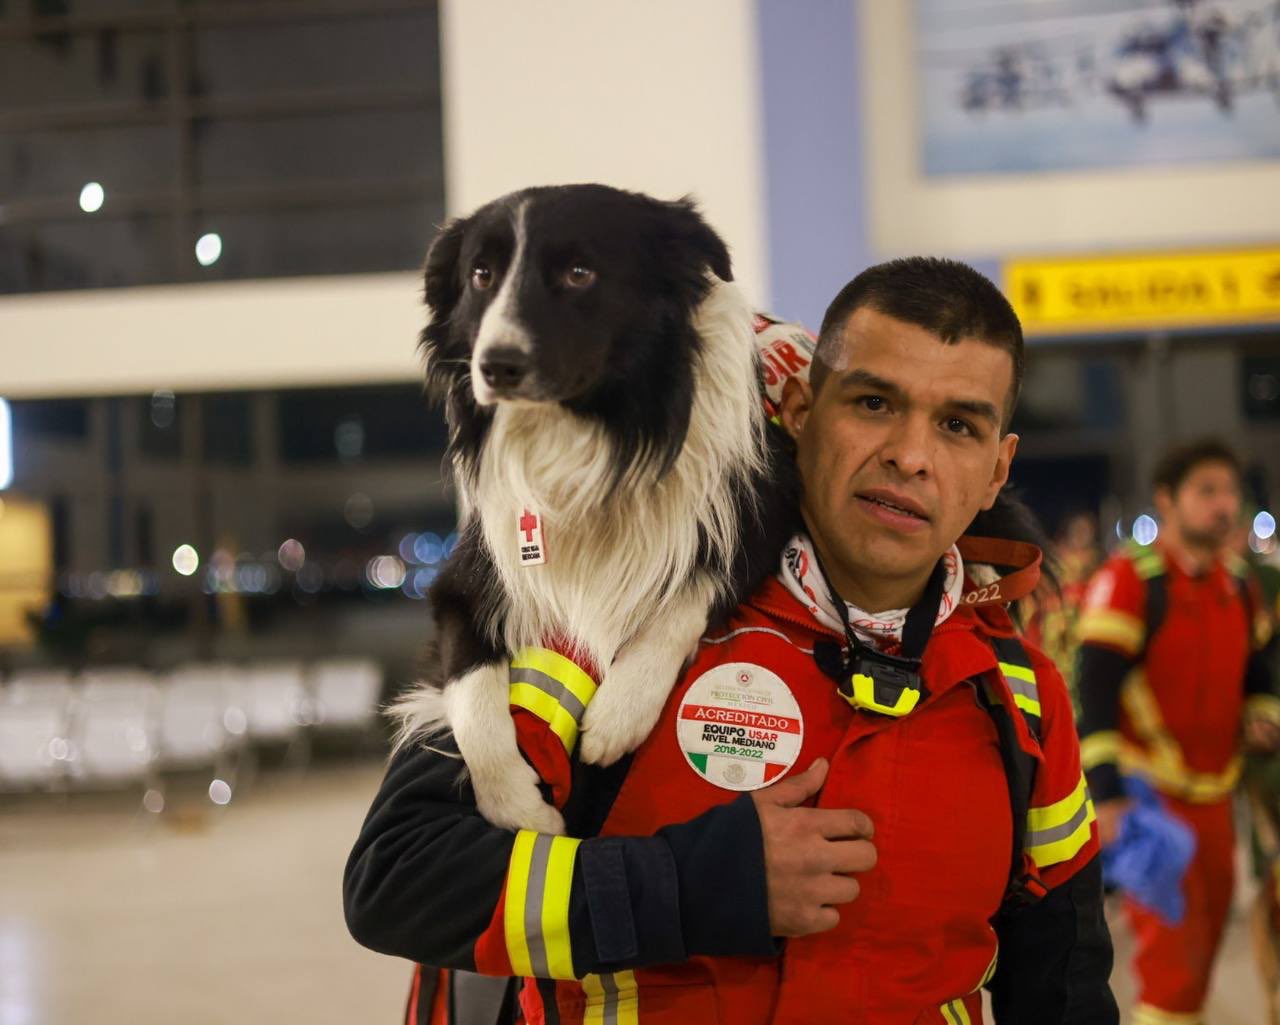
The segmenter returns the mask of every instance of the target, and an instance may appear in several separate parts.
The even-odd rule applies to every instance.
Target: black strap
[[[455,969],[449,973],[450,982],[449,1019],[451,1025],[508,1025],[516,1021],[517,991],[522,980],[515,978],[492,977]]]
[[[1023,870],[1023,856],[1028,818],[1037,770],[1036,760],[1021,747],[1011,711],[1004,705],[993,701],[980,681],[975,688],[980,706],[987,712],[996,728],[1012,813],[1012,843],[1010,879],[1001,911],[1008,912],[1036,901],[1043,895],[1043,889],[1033,889]],[[1032,669],[1031,661],[1025,648],[1017,638],[989,638],[998,660]],[[1041,742],[1041,722],[1039,717],[1015,705],[1032,735]]]

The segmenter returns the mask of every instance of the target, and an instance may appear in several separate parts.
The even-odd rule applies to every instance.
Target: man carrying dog
[[[478,816],[445,741],[407,747],[394,758],[347,865],[344,894],[348,925],[364,945],[425,964],[526,978],[519,1002],[528,1022],[690,1023],[981,1023],[981,988],[991,990],[997,1022],[1108,1025],[1117,1019],[1108,984],[1112,952],[1102,913],[1094,813],[1085,788],[1065,685],[1049,661],[1020,642],[1004,606],[1035,585],[1039,553],[1028,544],[961,537],[1006,483],[1018,438],[1007,431],[1024,366],[1021,331],[1012,309],[990,282],[962,264],[915,258],[871,268],[845,287],[827,312],[809,381],[789,380],[779,418],[794,442],[803,487],[802,518],[777,574],[700,646],[648,740],[620,763],[604,768],[575,763],[527,716],[517,722],[523,749],[565,814],[570,837],[497,830]],[[568,694],[582,693],[582,671],[560,653],[540,649],[527,657]],[[420,968],[408,1016],[421,1025],[444,1015],[443,1002],[426,999],[440,977]]]
[[[1263,650],[1271,627],[1244,565],[1237,574],[1223,559],[1224,547],[1240,516],[1240,466],[1236,455],[1222,443],[1208,438],[1170,450],[1155,470],[1155,497],[1161,532],[1150,548],[1135,544],[1106,563],[1090,581],[1078,627],[1082,746],[1091,790],[1096,800],[1102,844],[1111,845],[1130,806],[1121,777],[1142,776],[1155,788],[1164,807],[1193,830],[1197,848],[1181,887],[1187,905],[1182,922],[1171,922],[1132,899],[1125,906],[1138,943],[1134,964],[1140,983],[1136,1025],[1197,1025],[1231,902],[1235,852],[1232,797],[1242,767],[1241,740],[1257,749],[1274,750],[1280,737],[1280,702],[1274,695]]]

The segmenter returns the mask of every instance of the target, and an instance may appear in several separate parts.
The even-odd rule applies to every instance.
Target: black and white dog
[[[603,679],[582,720],[579,758],[607,765],[638,746],[651,731],[681,668],[707,628],[777,568],[781,550],[795,529],[796,487],[781,432],[765,420],[751,308],[733,283],[727,247],[688,201],[664,202],[596,184],[528,189],[505,196],[446,226],[428,250],[424,295],[432,317],[421,338],[429,392],[443,403],[450,431],[449,458],[460,500],[461,541],[431,590],[445,686],[422,685],[396,704],[401,742],[449,727],[470,772],[480,810],[493,824],[561,833],[563,819],[540,796],[537,776],[520,756],[508,704],[508,666],[512,654],[558,637],[603,670]]]

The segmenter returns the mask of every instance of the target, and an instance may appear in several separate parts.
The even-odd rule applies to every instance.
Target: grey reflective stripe
[[[611,973],[605,973],[600,976],[601,985],[605,993],[605,999],[602,1016],[604,1025],[618,1025],[619,991],[615,975]]]
[[[1070,820],[1058,826],[1039,831],[1029,831],[1024,842],[1024,847],[1028,848],[1041,846],[1058,841],[1070,836],[1083,824],[1087,817],[1089,808],[1087,792],[1082,792],[1081,804]]]
[[[580,725],[586,708],[576,695],[556,679],[536,669],[511,667],[509,671],[509,682],[522,682],[533,686],[555,699]]]
[[[1003,674],[1006,681],[1012,693],[1029,698],[1039,704],[1038,689],[1035,683],[1018,678],[1007,674]]]
[[[548,834],[538,834],[535,838],[531,857],[524,911],[524,923],[532,970],[536,977],[551,977],[542,928],[542,913],[549,856],[554,837]]]

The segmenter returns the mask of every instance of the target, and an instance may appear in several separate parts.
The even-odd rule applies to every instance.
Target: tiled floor
[[[395,1025],[399,1020],[408,979],[408,965],[364,951],[349,939],[341,917],[340,882],[342,864],[379,779],[379,765],[368,765],[266,779],[222,810],[200,801],[154,822],[115,801],[78,801],[65,809],[32,802],[0,803],[0,1025],[170,1025]],[[1263,1025],[1260,995],[1243,927],[1235,922],[1222,957],[1207,1018],[1208,1025]],[[1122,1000],[1130,999],[1132,988],[1122,956],[1115,985]],[[1121,931],[1116,940],[1122,954],[1128,944]]]

